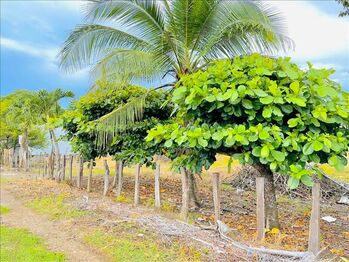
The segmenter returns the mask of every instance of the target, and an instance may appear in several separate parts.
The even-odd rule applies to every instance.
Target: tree
[[[63,127],[67,134],[67,138],[70,142],[74,151],[79,151],[83,156],[85,160],[95,159],[97,157],[111,155],[117,160],[123,161],[124,165],[140,164],[153,165],[152,159],[155,154],[160,154],[161,150],[158,146],[152,145],[145,142],[145,138],[148,130],[157,124],[167,120],[172,110],[170,103],[163,107],[161,105],[165,99],[166,93],[162,91],[153,92],[147,100],[144,109],[144,116],[143,120],[132,124],[125,125],[116,133],[112,135],[100,136],[98,130],[98,125],[94,121],[111,112],[117,107],[127,103],[129,100],[140,96],[147,92],[147,90],[138,86],[117,86],[105,81],[97,83],[98,89],[82,97],[72,105],[72,107],[64,113],[63,120]],[[96,145],[97,140],[102,140],[102,141]],[[114,130],[111,124],[108,128]]]
[[[70,98],[74,97],[74,93],[70,91],[65,91],[59,88],[50,92],[46,90],[40,90],[34,93],[31,100],[33,111],[37,114],[38,118],[41,122],[47,129],[49,133],[50,138],[52,145],[52,149],[51,153],[54,152],[57,160],[59,159],[60,155],[59,147],[57,138],[54,130],[59,126],[60,122],[59,118],[62,114],[64,112],[63,108],[59,104],[62,99],[66,98]]]
[[[215,160],[215,153],[227,154],[237,159],[243,164],[253,165],[266,179],[266,213],[270,229],[279,226],[275,193],[273,182],[273,171],[289,176],[288,185],[292,190],[302,183],[311,187],[314,170],[306,170],[306,164],[310,162],[317,164],[328,163],[339,170],[347,164],[346,154],[349,143],[349,94],[343,91],[340,85],[329,78],[334,70],[312,68],[309,62],[309,70],[302,70],[288,58],[274,59],[255,54],[241,58],[237,57],[233,61],[225,60],[216,62],[206,70],[185,76],[178,83],[171,99],[178,109],[177,120],[170,124],[160,125],[149,131],[147,141],[163,145],[168,148],[169,156],[177,156],[172,152],[182,151],[181,157],[173,160],[177,168],[183,166],[198,173],[203,167],[208,168]]]
[[[340,17],[349,16],[349,1],[347,0],[335,0],[343,6],[343,9],[339,14]]]
[[[206,66],[208,62],[215,59],[230,58],[240,55],[258,51],[265,53],[273,53],[281,49],[286,49],[293,44],[286,35],[283,20],[280,14],[264,3],[252,1],[194,0],[175,0],[171,1],[141,0],[109,1],[96,0],[91,2],[87,7],[87,23],[76,27],[66,41],[60,53],[61,67],[69,72],[91,65],[95,65],[92,72],[96,75],[102,75],[110,80],[128,82],[135,79],[150,80],[164,76],[171,75],[176,81],[185,75]],[[132,121],[140,118],[134,117],[129,118],[130,114],[141,116],[143,102],[139,103],[140,97],[137,101],[133,100],[127,105],[123,105],[124,110],[116,109],[100,121],[101,125],[114,120],[116,129],[121,122]],[[173,86],[172,82],[164,86]]]
[[[32,99],[33,92],[26,90],[18,90],[5,97],[1,98],[1,137],[4,142],[4,146],[15,149],[16,145],[20,144],[20,166],[28,170],[28,162],[29,146],[42,147],[45,145],[45,137],[42,131],[36,124],[38,120],[37,115],[33,110]]]

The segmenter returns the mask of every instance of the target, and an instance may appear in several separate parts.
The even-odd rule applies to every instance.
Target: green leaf
[[[254,147],[252,151],[252,154],[257,157],[260,157],[261,155],[261,147],[257,146],[258,147]]]
[[[259,99],[262,104],[271,104],[273,102],[274,98],[271,96],[265,96],[267,97],[263,97]]]
[[[266,145],[264,145],[261,150],[261,157],[263,158],[267,158],[269,155],[270,151],[268,146]]]
[[[319,95],[319,96],[323,97],[328,96],[333,97],[337,96],[337,91],[333,88],[329,86],[323,86],[325,85],[321,86],[317,89],[317,91]]]
[[[209,102],[212,102],[216,100],[216,99],[215,95],[210,95],[206,97],[205,100]]]
[[[265,131],[267,130],[263,130],[259,133],[259,137],[261,140],[265,140],[269,138],[270,137],[269,132]]]
[[[260,89],[254,89],[253,91],[256,95],[260,97],[265,97],[269,95],[264,91]]]
[[[276,161],[281,162],[285,160],[285,153],[279,151],[273,150],[271,150],[271,154],[274,158]]]
[[[272,109],[269,107],[265,107],[262,113],[262,116],[265,118],[270,118],[272,114]]]
[[[290,176],[288,180],[288,184],[287,182],[289,188],[292,189],[296,189],[298,186],[300,181],[292,176]]]
[[[287,121],[289,122],[287,122],[289,127],[292,128],[297,126],[299,121],[299,118],[292,118]]]
[[[300,88],[299,82],[298,81],[294,81],[296,82],[292,82],[290,85],[290,89],[296,94],[299,94]]]
[[[164,145],[166,147],[171,147],[173,143],[173,141],[171,140],[167,140]]]
[[[306,143],[303,147],[302,152],[303,150],[304,155],[309,155],[313,153],[314,151],[312,143]]]
[[[312,187],[313,186],[313,182],[312,178],[308,175],[303,175],[301,178],[301,182],[305,185],[309,187]]]
[[[243,99],[242,102],[243,107],[245,107],[247,109],[252,109],[253,107],[253,105],[251,101],[246,99]]]
[[[207,147],[208,143],[207,140],[203,139],[205,138],[200,137],[198,140],[198,144],[202,146],[203,147]]]
[[[318,151],[322,150],[324,145],[319,141],[314,141],[312,144],[312,146],[314,150],[314,151]]]

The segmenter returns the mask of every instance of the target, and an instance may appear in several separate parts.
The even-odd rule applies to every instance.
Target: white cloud
[[[45,61],[43,62],[44,69],[49,70],[54,72],[58,72],[60,77],[68,79],[73,80],[85,79],[89,77],[89,69],[81,70],[71,74],[65,74],[59,70],[58,65],[57,59],[57,55],[59,52],[59,48],[55,47],[41,47],[26,43],[14,39],[2,37],[0,39],[1,48],[5,48],[24,53],[28,55],[40,58]]]
[[[58,48],[41,48],[37,46],[34,46],[30,44],[18,41],[13,39],[2,37],[1,36],[0,41],[1,47],[4,48],[10,49],[24,53],[28,55],[29,55],[42,58],[48,61],[54,61],[57,54],[59,50]]]
[[[311,4],[304,1],[268,1],[270,5],[274,6],[282,12],[286,20],[289,35],[295,43],[295,50],[286,54],[293,57],[297,60],[305,60],[326,57],[334,54],[345,53],[349,58],[349,20],[345,18],[334,17],[322,12]]]

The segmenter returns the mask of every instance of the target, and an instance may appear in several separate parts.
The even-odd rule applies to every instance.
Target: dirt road
[[[51,221],[46,216],[37,214],[25,207],[21,201],[17,199],[8,191],[1,188],[1,205],[7,206],[11,210],[8,214],[1,216],[1,222],[7,226],[25,228],[44,239],[45,242],[50,250],[63,252],[69,261],[77,262],[82,261],[99,262],[108,261],[107,259],[96,253],[78,240],[77,233],[71,230],[67,230],[64,226],[64,222],[60,221]]]

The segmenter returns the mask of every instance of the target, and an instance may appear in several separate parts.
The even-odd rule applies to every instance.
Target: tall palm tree
[[[92,73],[97,76],[101,76],[120,81],[130,81],[138,79],[151,81],[170,74],[175,81],[179,79],[184,75],[195,71],[206,66],[209,62],[215,59],[229,58],[254,52],[273,54],[281,49],[287,49],[292,47],[292,42],[286,35],[284,22],[279,13],[264,3],[253,1],[195,0],[93,0],[87,6],[86,24],[79,25],[72,32],[66,41],[60,53],[60,64],[63,69],[69,72],[93,65]],[[123,124],[128,121],[134,121],[135,116],[141,116],[143,103],[138,99],[115,110],[101,119],[100,123],[117,128],[119,124]],[[172,82],[165,86],[173,86]]]
[[[66,98],[70,98],[74,97],[74,93],[70,91],[65,91],[59,88],[58,88],[50,92],[44,89],[36,92],[32,97],[32,105],[33,109],[37,115],[41,122],[41,123],[45,125],[48,130],[52,144],[52,152],[54,152],[57,159],[59,158],[60,154],[58,142],[54,129],[56,128],[55,122],[63,112],[63,110],[59,103],[61,99]]]

